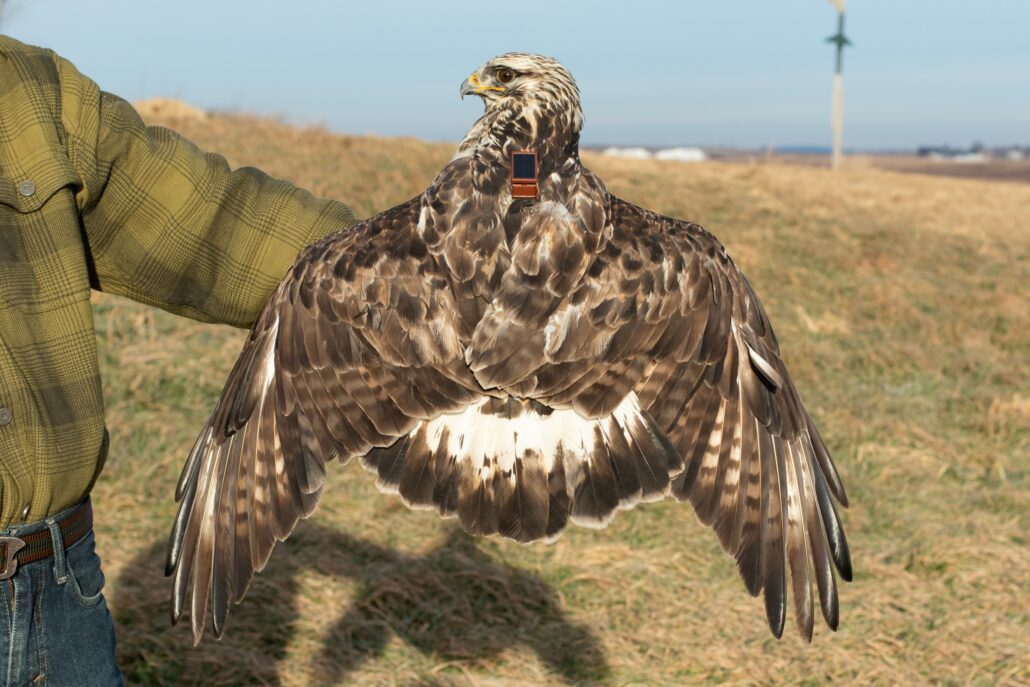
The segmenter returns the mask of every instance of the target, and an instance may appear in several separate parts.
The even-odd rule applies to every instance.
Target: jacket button
[[[10,409],[5,407],[0,407],[0,426],[6,425],[10,423],[12,419],[12,413]]]
[[[34,182],[30,180],[25,180],[20,182],[18,186],[18,191],[21,195],[26,196],[30,196],[34,194],[36,190],[36,186]]]

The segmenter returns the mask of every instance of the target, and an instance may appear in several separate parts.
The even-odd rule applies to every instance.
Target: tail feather
[[[509,497],[499,503],[499,532],[504,536],[521,541],[534,541],[545,537],[549,511],[548,475],[544,468],[543,456],[538,449],[527,449],[514,465],[515,472]]]
[[[612,465],[612,471],[618,489],[630,506],[640,499],[642,492],[641,482],[638,473],[637,458],[626,437],[625,431],[615,418],[609,418],[605,421],[597,423],[603,434],[603,441],[607,446]]]
[[[552,542],[558,538],[568,523],[571,502],[565,472],[565,461],[564,452],[560,446],[553,458],[553,466],[548,475],[548,518],[545,531],[545,541]]]
[[[571,466],[579,472],[573,475],[573,481],[578,483],[573,497],[571,519],[577,525],[598,529],[606,526],[613,517],[620,501],[619,486],[612,468],[612,457],[600,427],[595,423],[593,429],[593,441],[586,459]]]
[[[571,409],[553,409],[529,400],[487,398],[461,412],[419,422],[412,432],[389,447],[373,449],[360,462],[377,476],[377,487],[384,492],[397,494],[411,508],[435,508],[443,516],[456,516],[467,531],[482,535],[497,534],[520,541],[555,540],[571,520],[578,525],[597,528],[606,526],[618,508],[629,508],[639,501],[659,499],[668,489],[671,479],[683,470],[684,462],[632,393],[609,416],[595,419],[585,418]]]

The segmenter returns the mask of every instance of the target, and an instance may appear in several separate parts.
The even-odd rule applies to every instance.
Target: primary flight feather
[[[799,629],[806,640],[813,633],[813,582],[828,626],[839,624],[835,572],[850,581],[851,561],[835,503],[848,504],[830,455],[784,366],[772,328],[756,295],[716,238],[696,224],[660,215],[614,197],[579,160],[578,143],[582,120],[578,89],[570,73],[554,59],[513,52],[488,61],[463,82],[460,93],[482,96],[486,109],[428,189],[415,198],[307,247],[260,312],[229,378],[183,469],[176,492],[180,505],[170,540],[167,569],[173,576],[173,618],[189,610],[195,642],[202,635],[209,605],[216,634],[222,634],[230,601],[239,602],[274,546],[313,510],[322,492],[327,461],[359,458],[384,492],[397,493],[410,508],[434,508],[475,534],[498,534],[524,542],[556,539],[568,523],[604,528],[618,509],[667,496],[690,501],[701,521],[713,527],[751,594],[763,593],[770,629],[782,635],[789,585]],[[513,197],[514,151],[536,153],[535,197]]]

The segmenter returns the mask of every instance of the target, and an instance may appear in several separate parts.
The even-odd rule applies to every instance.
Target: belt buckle
[[[16,537],[0,536],[0,544],[3,548],[3,568],[0,572],[0,580],[5,580],[11,577],[15,574],[18,563],[14,556],[27,545],[24,541]]]

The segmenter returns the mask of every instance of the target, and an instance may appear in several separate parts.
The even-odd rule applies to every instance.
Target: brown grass
[[[915,156],[899,155],[873,156],[871,162],[881,168],[910,173],[993,180],[1026,183],[1030,182],[1030,159],[1018,160],[991,160],[976,163],[942,160],[938,161]]]
[[[171,497],[180,466],[239,349],[244,332],[188,321],[116,298],[98,296],[95,307],[113,450],[95,492],[99,546],[108,578],[107,595],[119,629],[119,657],[130,684],[590,685],[779,684],[1030,684],[1030,470],[1028,261],[1030,186],[924,177],[856,167],[839,174],[794,166],[632,161],[585,157],[615,193],[659,211],[701,222],[721,237],[763,297],[799,386],[833,451],[854,504],[846,514],[857,579],[842,589],[840,632],[819,628],[811,646],[802,642],[791,625],[779,643],[768,634],[760,601],[748,596],[712,533],[698,524],[688,506],[658,502],[621,514],[606,532],[572,530],[554,547],[469,539],[431,513],[412,512],[376,491],[369,475],[356,466],[334,470],[320,509],[277,551],[241,606],[230,615],[226,638],[193,648],[186,627],[168,627],[168,582],[162,575],[164,544],[174,511]],[[403,139],[354,138],[243,117],[164,119],[204,147],[225,152],[234,165],[250,164],[350,203],[364,216],[419,193],[450,156],[451,147]]]

